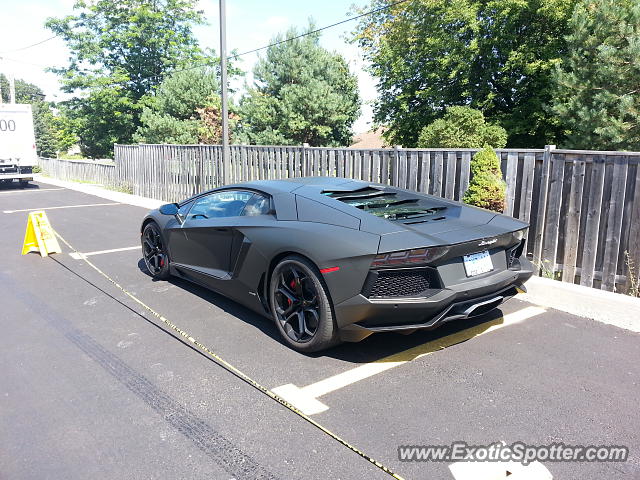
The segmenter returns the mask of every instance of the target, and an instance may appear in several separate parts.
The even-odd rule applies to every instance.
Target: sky
[[[0,0],[0,72],[9,73],[37,85],[44,90],[47,100],[59,101],[67,97],[59,91],[58,77],[54,74],[44,71],[46,67],[65,65],[68,55],[64,42],[57,38],[25,50],[16,50],[51,37],[52,32],[43,27],[47,17],[60,17],[72,14],[74,0]],[[267,45],[273,36],[291,27],[304,28],[311,17],[318,28],[349,18],[353,6],[364,7],[369,3],[365,0],[356,0],[352,3],[339,0],[324,0],[320,2],[310,2],[291,0],[227,0],[227,51],[236,50],[240,53]],[[375,81],[364,69],[365,64],[358,46],[349,43],[347,38],[358,21],[354,21],[323,31],[320,42],[325,48],[341,53],[349,63],[351,69],[358,77],[361,97],[363,101],[362,114],[354,126],[354,132],[359,133],[369,130],[372,114],[371,102],[376,96]],[[219,52],[219,3],[215,0],[199,0],[199,9],[204,11],[208,25],[195,27],[194,32],[202,47],[210,47]],[[243,56],[238,66],[249,73],[260,53]],[[250,74],[232,86],[238,88],[252,79]]]

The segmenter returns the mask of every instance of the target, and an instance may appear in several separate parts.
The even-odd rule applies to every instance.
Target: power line
[[[11,53],[21,51],[40,45],[53,39],[59,36],[57,34],[50,37],[30,45],[11,50],[8,50],[0,52],[0,54],[9,53]]]
[[[398,0],[396,2],[342,20],[296,36],[288,38],[260,47],[241,53],[228,56],[228,60],[236,59],[240,57],[266,49],[317,33],[358,19],[370,15],[386,10],[390,9],[397,5],[405,3],[412,0]],[[192,65],[184,68],[174,70],[172,73],[176,73],[193,70],[202,67],[211,66],[211,62]],[[134,79],[137,81],[149,80],[163,77],[163,74],[158,74],[145,77],[141,77]],[[107,87],[128,84],[131,80],[100,85],[103,87]],[[46,42],[58,36],[55,34],[54,36],[32,45],[21,48],[24,49]],[[19,60],[5,58],[5,60],[24,63]]]
[[[48,65],[39,64],[26,61],[0,56],[0,61],[6,61],[19,63],[38,67],[43,68],[48,68]]]
[[[310,35],[323,31],[348,22],[392,8],[398,5],[412,0],[399,0],[395,2],[360,14],[356,16],[347,18],[338,22],[292,37],[276,42],[245,52],[228,56],[227,59],[230,60],[266,49],[278,45],[282,44]],[[174,70],[172,73],[176,73],[193,70],[202,67],[211,66],[211,62],[192,65],[184,68]],[[163,77],[165,75],[159,74],[146,77],[141,77],[135,79],[138,81],[149,80]],[[130,82],[125,81],[123,82],[115,82],[101,86],[106,87],[122,85]]]
[[[411,0],[400,0],[393,3],[343,20],[305,33],[276,42],[251,50],[242,53],[229,56],[228,59],[232,59],[260,51],[275,46],[295,40],[306,36],[311,35],[336,26],[356,20],[365,16],[371,15],[391,8],[395,6]]]

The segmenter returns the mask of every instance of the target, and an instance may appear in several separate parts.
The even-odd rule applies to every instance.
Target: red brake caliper
[[[291,290],[292,289],[296,288],[295,287],[295,280],[292,280],[290,283]],[[287,297],[288,303],[290,306],[292,303],[291,299]]]

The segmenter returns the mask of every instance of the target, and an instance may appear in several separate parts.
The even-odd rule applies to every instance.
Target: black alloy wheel
[[[152,222],[145,227],[142,234],[142,252],[146,267],[154,278],[165,279],[169,277],[169,264],[167,252],[158,226]]]
[[[287,344],[300,351],[311,352],[327,348],[335,343],[336,338],[331,306],[324,286],[317,268],[305,259],[297,256],[292,256],[284,259],[276,266],[272,274],[270,285],[270,298],[273,315],[279,330]]]

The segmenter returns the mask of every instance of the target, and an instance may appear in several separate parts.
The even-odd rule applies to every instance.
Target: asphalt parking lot
[[[399,461],[398,445],[447,445],[455,441],[479,444],[522,441],[529,444],[627,445],[631,458],[625,463],[544,463],[555,479],[640,478],[640,361],[639,334],[514,299],[481,319],[448,324],[440,329],[408,335],[380,334],[315,355],[303,355],[284,346],[271,322],[223,297],[180,280],[153,281],[144,268],[139,247],[139,224],[146,210],[42,183],[23,189],[0,187],[0,236],[3,253],[0,274],[0,364],[0,479],[170,478],[268,479],[384,479],[390,476],[313,425],[168,334],[165,327],[67,249],[51,258],[20,254],[28,212],[45,208],[52,226],[79,251],[139,299],[265,387],[279,391],[303,391],[310,400],[310,417],[406,479],[453,479],[448,463]]]

